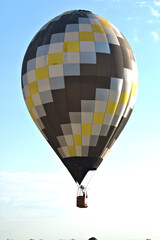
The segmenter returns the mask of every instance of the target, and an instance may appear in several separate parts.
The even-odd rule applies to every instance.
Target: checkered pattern
[[[61,159],[76,157],[91,157],[104,158],[124,127],[132,111],[135,102],[138,84],[138,76],[136,62],[132,51],[126,39],[115,26],[105,19],[88,11],[78,10],[66,12],[55,18],[45,25],[36,35],[30,44],[24,58],[22,72],[22,85],[25,101],[31,116],[43,135]]]

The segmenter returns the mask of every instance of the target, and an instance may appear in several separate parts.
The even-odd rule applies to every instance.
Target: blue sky
[[[160,114],[159,108],[160,70],[160,1],[107,0],[56,1],[52,0],[40,1],[5,1],[1,0],[1,36],[0,40],[1,52],[0,62],[1,70],[1,81],[0,96],[1,108],[0,131],[0,144],[1,148],[0,155],[0,240],[8,238],[18,240],[26,240],[30,238],[49,240],[68,239],[84,240],[94,236],[100,240],[135,240],[150,238],[154,240],[160,239],[160,230],[159,226],[160,218],[160,197],[159,186],[160,180],[159,141],[160,128],[159,124]],[[37,31],[49,20],[65,11],[74,9],[84,9],[89,10],[105,18],[111,22],[125,35],[133,50],[137,60],[139,75],[139,91],[134,111],[125,129],[96,173],[89,186],[89,209],[83,209],[75,208],[76,186],[70,175],[60,161],[36,127],[29,114],[24,102],[21,89],[21,67],[26,48]]]

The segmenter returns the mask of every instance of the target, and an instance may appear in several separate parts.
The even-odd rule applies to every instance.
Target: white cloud
[[[156,6],[160,6],[160,2],[156,1],[154,1],[154,5]]]
[[[158,33],[157,33],[153,31],[150,33],[152,35],[155,42],[157,42],[159,39]]]
[[[151,14],[156,17],[160,17],[160,13],[158,12],[159,11],[154,8],[150,6]]]
[[[68,189],[70,185],[69,179],[71,179],[66,171],[66,178],[64,173],[49,174],[31,173],[0,173],[0,211],[1,213],[0,218],[0,222],[5,221],[20,219],[37,218],[43,215],[45,219],[45,217],[53,217],[57,215],[57,207],[62,209],[69,204],[70,198],[64,199],[72,190]],[[73,187],[73,191],[75,190]],[[72,196],[72,192],[70,195]],[[73,185],[74,187],[74,180]]]

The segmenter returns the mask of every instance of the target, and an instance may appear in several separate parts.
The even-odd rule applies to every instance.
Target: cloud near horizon
[[[63,209],[68,203],[69,199],[64,201],[64,195],[71,191],[66,186],[64,189],[64,173],[48,174],[33,173],[29,173],[23,172],[25,173],[0,173],[0,211],[1,213],[0,218],[0,222],[7,221],[19,219],[38,218],[43,215],[43,217],[53,217],[57,215],[56,208],[60,207]],[[67,184],[67,177],[65,181]],[[69,184],[66,185],[70,186]],[[52,209],[52,211],[49,210]]]

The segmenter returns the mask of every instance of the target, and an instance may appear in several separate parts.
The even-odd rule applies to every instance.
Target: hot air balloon
[[[35,123],[43,135],[71,174],[76,183],[81,184],[88,171],[97,169],[107,154],[126,124],[132,112],[136,99],[138,84],[138,76],[136,60],[128,42],[121,32],[111,23],[105,19],[89,11],[83,10],[72,10],[64,13],[54,18],[43,26],[30,43],[24,57],[22,69],[22,87],[25,101],[30,114]]]

